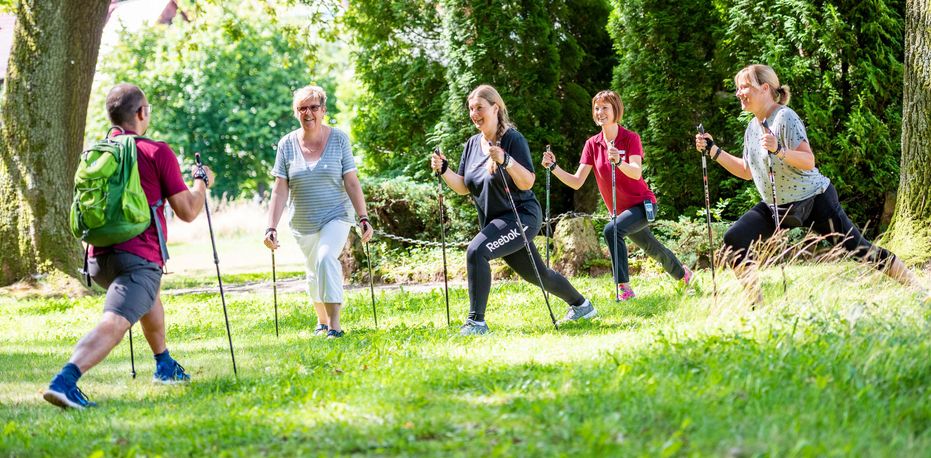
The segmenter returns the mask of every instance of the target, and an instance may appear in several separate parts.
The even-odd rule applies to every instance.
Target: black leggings
[[[474,237],[467,248],[467,271],[470,306],[469,318],[478,321],[483,321],[492,279],[489,261],[500,257],[523,279],[537,286],[538,281],[524,245],[523,239],[513,214],[511,213],[488,222],[479,234]],[[541,277],[544,289],[571,305],[581,305],[585,298],[560,274],[547,268],[532,240],[541,228],[539,211],[531,213],[518,208],[530,245],[530,252]]]
[[[616,283],[629,283],[628,251],[624,238],[629,237],[636,245],[640,247],[652,258],[658,261],[669,275],[678,280],[682,279],[685,274],[682,264],[671,251],[655,238],[650,229],[643,204],[639,204],[624,211],[617,215],[616,224],[612,218],[605,227],[603,234],[610,251],[615,268],[614,277]],[[614,253],[616,245],[618,253]]]
[[[815,197],[811,214],[804,223],[804,227],[808,227],[822,235],[835,234],[828,239],[835,245],[840,244],[857,259],[873,263],[878,269],[883,270],[896,258],[892,253],[867,241],[845,213],[840,204],[836,190],[832,184],[823,193]],[[759,239],[771,237],[775,231],[775,223],[771,207],[764,202],[760,202],[742,216],[724,235],[724,244],[732,253],[734,266],[745,261],[750,244]]]

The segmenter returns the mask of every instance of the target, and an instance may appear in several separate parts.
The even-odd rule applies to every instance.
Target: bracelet
[[[507,169],[510,164],[510,157],[511,156],[506,153],[505,152],[502,162],[497,165],[501,166],[503,168]]]
[[[712,158],[712,160],[716,162],[723,150],[719,145],[717,148],[717,151]]]
[[[787,150],[780,144],[775,152],[776,157],[782,160],[786,159],[785,158],[785,155]],[[782,154],[782,156],[779,155]]]
[[[546,167],[549,171],[553,171],[555,169],[557,165],[555,161],[548,167]]]
[[[271,227],[267,229],[265,233],[267,235],[272,232],[277,233],[277,232],[276,228],[271,228]]]
[[[510,155],[507,155],[507,163],[504,167],[505,169],[509,169],[511,168],[517,163],[515,159],[514,161]]]

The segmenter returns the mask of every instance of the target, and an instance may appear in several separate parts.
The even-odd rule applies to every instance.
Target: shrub
[[[404,237],[440,242],[441,238],[441,229],[439,224],[437,187],[435,183],[419,183],[408,177],[400,176],[391,178],[363,178],[362,183],[374,227],[388,233]],[[465,240],[472,237],[476,230],[477,214],[467,199],[465,205],[461,204],[461,199],[444,184],[443,189],[447,222],[447,241]],[[391,246],[401,246],[401,242],[390,242]]]

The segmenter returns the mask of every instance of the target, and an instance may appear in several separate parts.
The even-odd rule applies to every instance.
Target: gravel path
[[[374,289],[378,292],[386,292],[403,290],[409,292],[425,292],[437,289],[442,290],[444,286],[443,282],[389,284],[375,285]],[[263,292],[271,294],[273,290],[271,282],[266,281],[262,282],[255,282],[235,284],[224,284],[224,293],[250,293]],[[303,278],[291,278],[277,281],[277,289],[279,293],[305,292],[305,282]],[[180,295],[196,293],[210,293],[219,291],[215,285],[210,287],[204,287],[162,290],[161,294],[170,295]],[[369,289],[369,284],[354,284],[344,286],[346,292],[352,292]],[[467,283],[463,280],[449,281],[449,288],[465,288]]]

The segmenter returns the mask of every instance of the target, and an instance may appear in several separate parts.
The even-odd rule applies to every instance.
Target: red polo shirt
[[[168,204],[167,198],[188,189],[182,177],[179,164],[175,154],[165,142],[158,142],[146,138],[136,137],[137,151],[137,161],[140,177],[141,185],[146,195],[150,207],[162,199],[164,204],[158,208],[157,215],[167,241],[167,227],[164,209]],[[159,244],[156,226],[153,222],[143,233],[125,242],[106,247],[90,247],[90,256],[97,256],[117,250],[134,254],[162,266],[164,265]],[[126,134],[136,134],[126,130]]]
[[[612,210],[611,199],[611,170],[615,171],[617,212],[620,213],[647,200],[657,203],[655,196],[641,177],[635,180],[630,178],[617,167],[612,167],[607,154],[607,146],[603,134],[600,132],[587,140],[583,148],[580,163],[593,166],[596,180],[600,193],[609,212]],[[617,136],[614,140],[614,147],[627,152],[622,157],[622,161],[629,162],[630,156],[643,156],[643,151],[639,135],[619,126]]]

